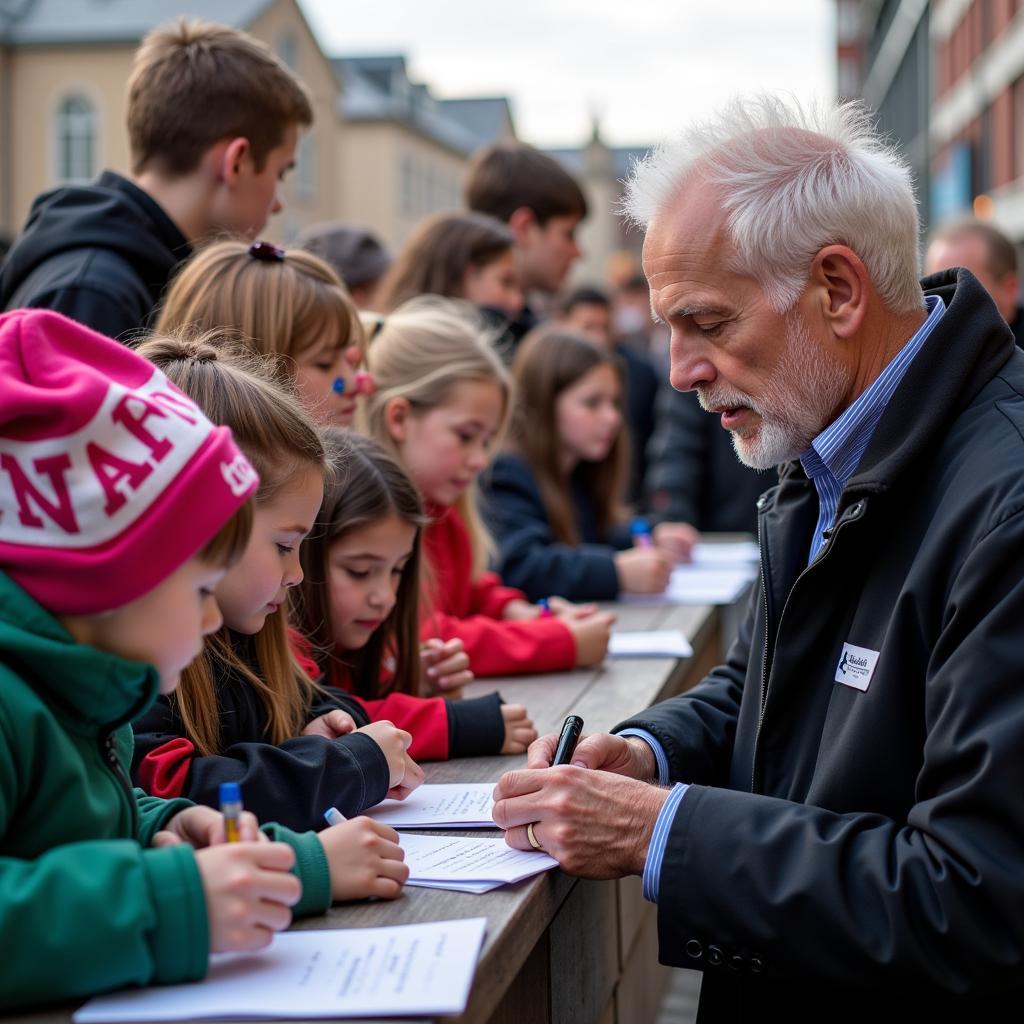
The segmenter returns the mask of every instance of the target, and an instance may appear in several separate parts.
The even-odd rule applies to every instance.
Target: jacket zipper
[[[765,549],[762,528],[762,516],[758,517],[759,550],[763,597],[765,604],[765,629],[759,714],[752,751],[751,792],[756,792],[757,751],[767,701],[770,691],[770,676],[768,672],[768,653],[770,630],[767,588],[764,553]],[[835,538],[841,528],[847,524],[861,518],[864,508],[864,500],[859,500],[848,508],[837,522],[823,533],[825,543],[817,558],[800,572],[791,586],[779,618],[779,626],[784,617],[791,595],[800,581],[813,567],[821,564],[830,556],[835,544]]]
[[[116,744],[115,728],[110,729],[98,738],[100,752],[125,795],[127,800],[131,822],[131,833],[133,837],[137,836],[139,831],[138,813],[133,790],[117,755]]]

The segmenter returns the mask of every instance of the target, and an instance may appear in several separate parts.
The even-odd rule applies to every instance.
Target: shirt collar
[[[852,476],[888,403],[910,364],[945,311],[945,304],[940,296],[930,295],[925,297],[928,313],[922,325],[886,366],[873,383],[834,421],[813,439],[810,447],[799,457],[805,472],[810,479],[829,473],[844,486]]]

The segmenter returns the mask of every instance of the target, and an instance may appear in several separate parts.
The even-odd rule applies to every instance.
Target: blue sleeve
[[[650,902],[657,903],[660,885],[660,877],[667,841],[688,786],[679,782],[672,789],[655,823],[649,847],[642,878],[644,898]]]
[[[617,735],[624,736],[635,736],[644,740],[652,750],[654,754],[658,771],[658,784],[663,785],[669,784],[669,764],[667,756],[661,744],[649,731],[636,727],[622,729]]]

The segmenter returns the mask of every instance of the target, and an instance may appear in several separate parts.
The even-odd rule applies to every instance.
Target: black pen
[[[554,757],[551,766],[569,764],[584,726],[583,719],[576,715],[569,715],[563,725],[558,741]]]

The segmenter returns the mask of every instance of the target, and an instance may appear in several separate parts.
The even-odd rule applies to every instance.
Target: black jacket
[[[389,785],[388,763],[379,745],[367,735],[354,733],[332,740],[319,736],[298,736],[275,746],[266,737],[267,721],[263,705],[252,686],[232,672],[222,672],[214,680],[220,719],[222,755],[200,756],[189,739],[177,709],[163,696],[133,726],[135,741],[132,769],[133,781],[149,793],[163,797],[180,796],[214,807],[218,806],[220,783],[228,781],[240,782],[245,808],[254,812],[261,821],[276,821],[300,831],[325,828],[324,811],[334,805],[348,818],[383,800]],[[365,712],[356,699],[337,689],[323,687],[323,695],[307,710],[306,722],[337,708],[348,712],[360,727],[369,723]],[[250,651],[246,640],[236,636],[241,653]]]
[[[671,699],[628,722],[658,736],[668,756],[673,779],[692,783],[671,828],[660,878],[659,935],[663,962],[704,969],[701,1020],[998,1020],[1011,998],[1019,1015],[1024,986],[1024,468],[1024,356],[978,281],[962,271],[925,279],[949,307],[904,375],[839,503],[837,518],[815,563],[806,564],[819,501],[799,463],[791,463],[758,505],[762,579],[728,661],[687,694]],[[849,643],[878,654],[865,691],[835,682],[849,677]]]
[[[626,380],[625,409],[630,455],[630,473],[627,500],[638,508],[644,500],[645,481],[647,472],[647,450],[651,439],[655,434],[659,403],[658,399],[662,386],[658,371],[648,357],[624,344],[617,344],[614,349],[624,365]]]
[[[91,185],[61,187],[41,195],[34,201],[26,226],[12,248],[0,272],[0,309],[37,307],[53,309],[118,340],[127,340],[145,327],[176,267],[191,252],[187,240],[156,201],[128,180],[107,170]]]
[[[629,529],[616,529],[604,538],[598,534],[592,502],[577,478],[570,479],[574,510],[582,544],[571,545],[555,541],[539,489],[529,465],[518,455],[503,453],[496,458],[483,482],[485,516],[499,548],[497,571],[506,585],[523,590],[532,602],[555,594],[574,601],[611,600],[619,594],[619,581],[614,559],[617,550],[630,546]]]
[[[678,392],[670,388],[662,388],[658,396],[657,426],[648,446],[645,484],[647,508],[658,521],[687,522],[703,532],[754,532],[756,528],[756,502],[761,493],[774,484],[777,478],[774,471],[760,472],[745,466],[735,454],[729,434],[720,425],[719,418],[701,409],[695,392]]]

